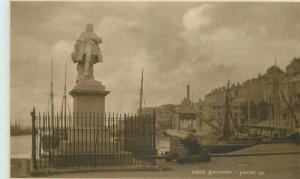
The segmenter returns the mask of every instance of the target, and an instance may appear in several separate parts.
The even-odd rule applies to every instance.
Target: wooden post
[[[33,111],[31,112],[32,120],[32,156],[31,156],[33,164],[33,168],[35,169],[37,168],[36,159],[36,135],[35,122],[36,118],[35,111],[35,107],[33,107]]]

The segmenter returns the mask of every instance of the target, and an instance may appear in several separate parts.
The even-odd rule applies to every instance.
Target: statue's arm
[[[95,41],[100,44],[102,43],[102,38],[98,36],[95,34]]]
[[[83,33],[81,33],[79,39],[78,37],[78,41],[77,39],[74,45],[74,50],[78,50],[79,47],[82,42],[85,42],[86,37],[85,36]]]
[[[76,40],[75,44],[74,45],[74,50],[77,50],[78,49],[81,42],[79,41],[81,40]]]
[[[89,38],[88,36],[89,39],[94,41],[96,43],[100,43],[98,44],[102,43],[102,38],[98,36],[94,33],[93,33],[91,34],[90,34]]]
[[[86,40],[86,35],[83,33],[81,33],[79,39],[77,39],[81,42],[85,42]]]

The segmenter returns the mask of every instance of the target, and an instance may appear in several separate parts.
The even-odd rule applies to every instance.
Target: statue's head
[[[89,23],[88,25],[87,23],[86,30],[86,31],[91,32],[93,32],[93,25]]]

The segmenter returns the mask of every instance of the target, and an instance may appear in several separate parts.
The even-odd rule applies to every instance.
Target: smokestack
[[[187,85],[187,100],[190,100],[190,87],[191,86]]]

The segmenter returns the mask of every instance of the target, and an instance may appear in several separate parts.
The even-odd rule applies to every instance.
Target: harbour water
[[[21,135],[17,136],[11,136],[10,139],[10,154],[11,158],[30,158],[31,156],[31,146],[32,144],[31,135]]]
[[[10,149],[10,154],[11,158],[30,158],[31,156],[31,135],[22,135],[18,136],[11,136],[10,139],[11,148]],[[156,141],[156,147],[159,155],[169,150],[169,139],[167,138],[157,138]]]

